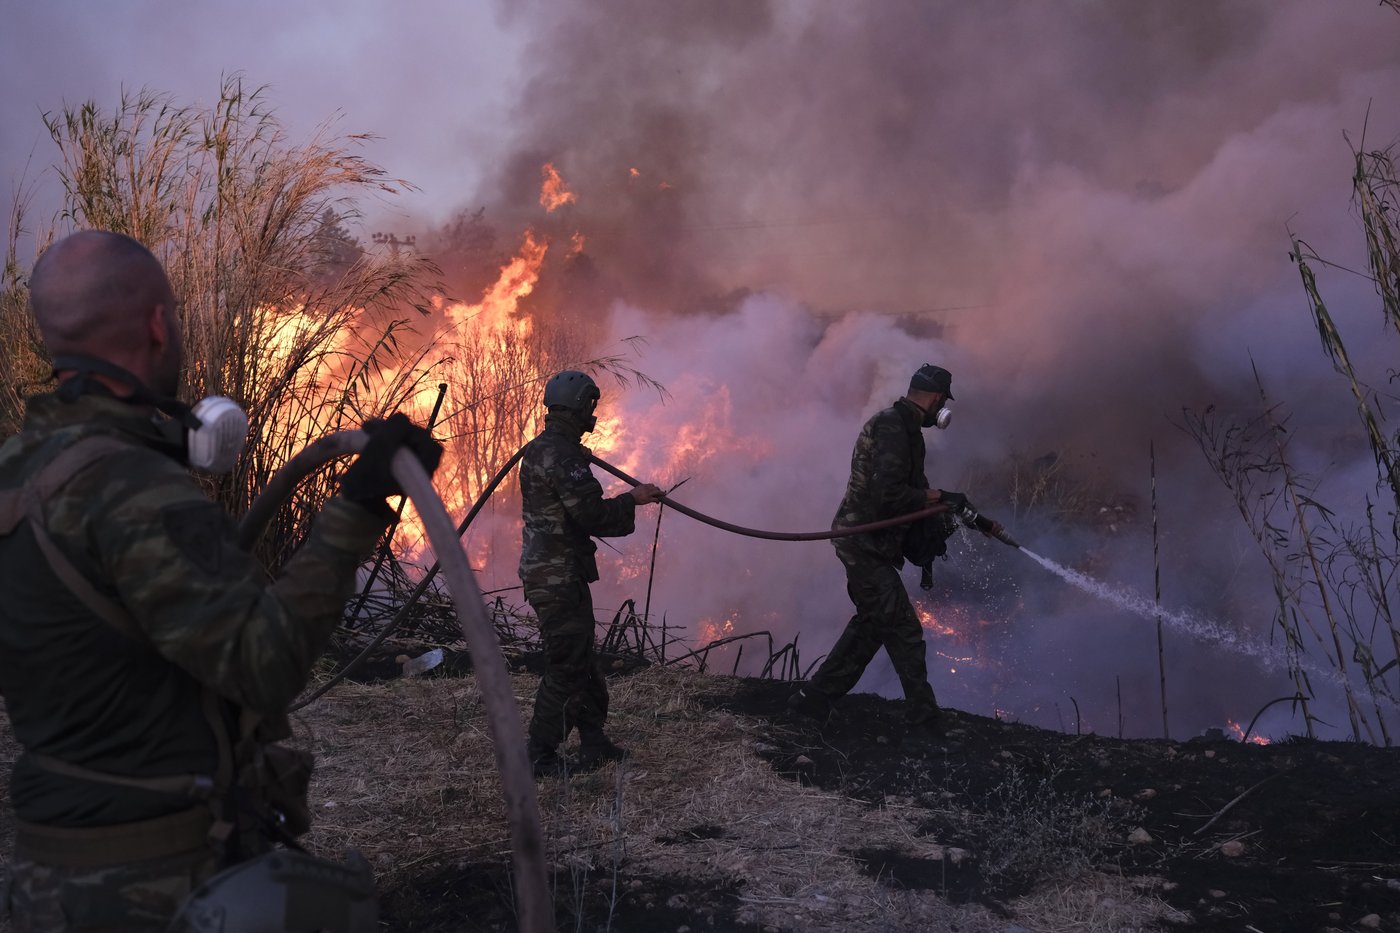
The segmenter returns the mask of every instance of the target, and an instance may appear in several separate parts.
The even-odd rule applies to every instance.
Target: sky
[[[342,133],[371,133],[381,138],[366,146],[365,155],[422,190],[380,209],[388,219],[410,208],[426,219],[443,219],[478,183],[499,148],[520,76],[520,37],[502,29],[494,3],[425,0],[396,4],[358,0],[290,4],[257,0],[232,6],[210,3],[67,1],[39,4],[6,1],[7,30],[0,37],[0,127],[0,172],[8,196],[21,176],[48,191],[44,169],[55,157],[41,115],[92,99],[110,111],[123,93],[146,88],[171,94],[182,103],[207,103],[217,98],[222,76],[241,72],[249,84],[263,87],[291,136],[303,139],[328,120]]]
[[[1257,400],[1256,368],[1273,400],[1288,404],[1298,460],[1322,479],[1329,503],[1352,514],[1376,488],[1348,394],[1320,352],[1289,250],[1291,233],[1342,267],[1363,268],[1362,238],[1349,203],[1353,144],[1379,149],[1400,139],[1400,15],[1369,0],[1181,0],[1169,3],[885,0],[864,5],[825,0],[603,0],[591,3],[337,2],[211,4],[11,1],[0,46],[0,174],[12,190],[24,178],[39,217],[55,195],[41,113],[91,98],[110,109],[124,88],[152,87],[185,102],[209,102],[227,72],[264,85],[290,135],[309,135],[327,119],[340,131],[376,133],[365,154],[417,189],[364,207],[363,238],[376,229],[427,235],[461,212],[481,208],[505,244],[533,225],[558,241],[582,231],[604,303],[554,311],[582,315],[602,348],[638,333],[649,339],[639,367],[671,388],[671,401],[605,387],[631,426],[638,469],[678,470],[659,441],[702,421],[740,453],[689,462],[691,503],[722,517],[745,516],[783,530],[812,530],[830,521],[860,422],[898,395],[919,363],[936,361],[954,372],[954,427],[928,437],[933,485],[963,489],[1038,553],[1151,597],[1154,558],[1145,520],[1151,449],[1162,508],[1163,604],[1242,629],[1269,654],[1269,582],[1228,497],[1180,426],[1183,407],[1243,416]],[[1157,718],[1152,627],[1021,560],[969,538],[942,570],[959,612],[1010,619],[1011,630],[987,637],[982,671],[933,670],[939,694],[980,713],[997,707],[1053,727],[1074,700],[1105,724],[1126,690],[1130,731],[1149,735]],[[722,619],[735,612],[824,652],[846,619],[840,568],[826,550],[768,551],[715,538],[669,517],[654,599],[680,617]],[[1276,670],[1248,654],[1221,652],[1182,631],[1169,634],[1183,730],[1241,717],[1288,689]],[[993,471],[1035,460],[1058,462],[1137,519],[1068,531],[1034,523],[991,495]],[[1360,365],[1382,383],[1396,347],[1365,278],[1325,268],[1320,282]],[[554,163],[578,200],[546,218],[537,196],[542,163]],[[877,661],[861,688],[898,693],[891,671]],[[605,573],[596,602],[612,606],[631,593]]]

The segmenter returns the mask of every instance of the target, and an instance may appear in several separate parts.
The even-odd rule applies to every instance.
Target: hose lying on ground
[[[505,796],[511,832],[517,914],[521,933],[550,933],[554,930],[552,902],[547,881],[535,782],[527,755],[525,738],[508,671],[474,577],[450,519],[425,470],[411,452],[400,449],[391,461],[391,471],[416,508],[444,573],[471,656],[488,721]],[[239,528],[239,543],[250,544],[302,478],[336,457],[362,451],[369,438],[361,431],[335,433],[309,446],[275,474],[248,512]]]

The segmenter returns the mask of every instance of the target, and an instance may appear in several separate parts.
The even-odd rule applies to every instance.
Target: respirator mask
[[[951,420],[951,412],[947,405],[953,398],[951,387],[951,375],[948,370],[930,363],[924,363],[912,376],[909,385],[910,391],[932,392],[942,395],[942,404],[936,409],[925,411],[922,421],[923,428],[935,427],[946,430]]]
[[[923,428],[935,427],[942,429],[946,429],[951,421],[951,411],[946,400],[938,409],[925,411],[922,423]]]
[[[163,419],[152,419],[163,450],[191,468],[217,475],[231,472],[244,448],[249,424],[247,415],[236,402],[226,396],[209,396],[190,406],[174,398],[155,393],[131,372],[106,360],[84,355],[60,355],[53,359],[54,371],[73,371],[75,375],[64,381],[54,393],[63,401],[72,401],[83,394],[95,391],[110,394],[106,387],[90,378],[95,373],[123,383],[131,388],[131,394],[122,400],[148,405],[167,416]]]

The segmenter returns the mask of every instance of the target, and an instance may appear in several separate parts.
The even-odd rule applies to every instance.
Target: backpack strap
[[[0,535],[12,532],[21,520],[28,520],[40,549],[57,576],[88,609],[125,635],[139,641],[148,641],[139,625],[126,610],[97,590],[59,549],[47,531],[44,508],[50,498],[78,474],[104,457],[130,445],[110,435],[89,435],[67,447],[45,465],[22,488],[6,491],[0,499]]]
[[[142,778],[119,775],[79,766],[45,754],[26,752],[26,758],[46,771],[77,779],[143,790],[175,796],[183,796],[198,800],[208,800],[213,794],[216,784],[213,778],[203,775],[176,775],[154,778]]]

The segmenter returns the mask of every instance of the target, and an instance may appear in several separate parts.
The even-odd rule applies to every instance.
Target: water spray
[[[1244,637],[1216,622],[1187,611],[1175,612],[1165,610],[1140,594],[1099,581],[1031,551],[1021,546],[1021,551],[1041,566],[1083,591],[1148,621],[1158,621],[1179,632],[1250,658],[1270,673],[1287,669],[1287,660],[1269,646]],[[1338,688],[1346,688],[1346,675],[1334,668],[1324,667],[1300,653],[1291,660],[1310,674],[1318,682],[1325,682]],[[1374,689],[1367,689],[1370,699],[1394,709],[1400,709],[1400,702]]]

